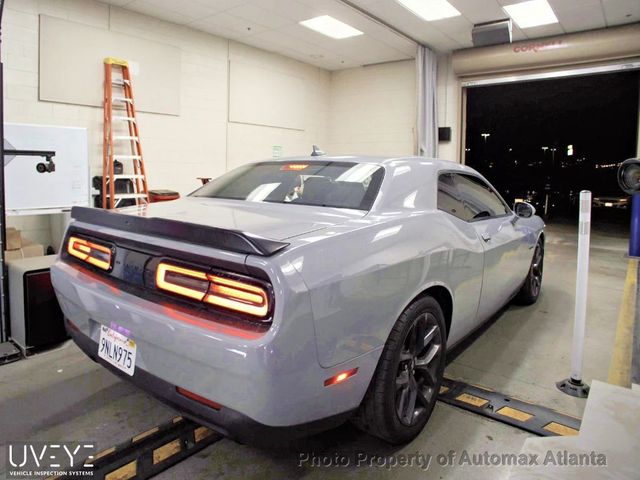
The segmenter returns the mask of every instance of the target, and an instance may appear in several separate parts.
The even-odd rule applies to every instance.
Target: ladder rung
[[[121,102],[131,103],[134,101],[130,98],[122,97],[112,97],[112,101],[115,102]]]
[[[114,116],[113,115],[112,120],[117,121],[123,121],[135,123],[136,122],[135,118],[126,116]]]
[[[112,86],[118,86],[120,87],[131,84],[129,80],[113,80],[112,82]]]
[[[113,158],[115,160],[138,160],[142,158],[140,155],[114,155]]]
[[[114,194],[114,199],[126,199],[147,198],[147,195],[143,193],[127,193],[125,194]],[[107,193],[106,196],[110,198],[110,194]]]
[[[116,140],[121,140],[134,141],[138,142],[139,140],[140,139],[136,136],[114,136],[113,139]]]
[[[114,180],[121,179],[141,179],[145,180],[145,176],[140,174],[114,174],[113,176]]]

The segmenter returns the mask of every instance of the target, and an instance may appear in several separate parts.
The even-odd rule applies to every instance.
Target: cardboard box
[[[17,259],[30,258],[35,257],[44,256],[44,250],[43,245],[39,244],[28,244],[19,249],[9,250],[5,250],[5,260],[9,261]]]
[[[22,258],[29,258],[33,257],[44,256],[44,250],[43,245],[39,244],[28,244],[23,246],[21,249],[22,253]]]
[[[21,249],[16,249],[18,250],[5,250],[4,255],[5,253],[5,261],[9,261],[23,258]]]
[[[6,246],[6,250],[19,250],[22,246],[22,240],[20,231],[12,227],[6,228],[6,240],[7,244]]]

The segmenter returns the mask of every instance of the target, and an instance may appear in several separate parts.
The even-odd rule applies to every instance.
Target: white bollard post
[[[561,381],[556,384],[561,391],[570,395],[583,398],[588,396],[589,387],[582,382],[583,352],[586,321],[589,257],[590,235],[591,205],[591,191],[582,190],[580,194],[579,227],[578,232],[578,249],[574,323],[571,368],[571,374],[569,378]]]

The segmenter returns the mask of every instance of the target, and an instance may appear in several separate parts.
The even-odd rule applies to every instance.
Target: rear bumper
[[[295,273],[279,282],[278,300],[271,329],[261,334],[251,333],[177,311],[169,306],[149,301],[108,284],[104,278],[58,260],[51,268],[52,282],[64,315],[78,330],[68,329],[76,342],[92,358],[97,358],[97,345],[101,325],[124,330],[137,346],[134,377],[124,376],[168,404],[225,434],[235,438],[252,437],[246,432],[260,432],[266,428],[299,430],[306,434],[328,422],[330,427],[337,420],[330,417],[346,418],[360,404],[375,370],[380,351],[375,350],[331,368],[324,368],[318,363],[313,320],[307,292]],[[176,385],[223,406],[224,410],[217,411],[176,393]],[[343,383],[326,387],[323,381],[341,372],[356,367],[359,373]]]
[[[338,426],[346,421],[353,414],[353,410],[318,420],[301,424],[284,427],[275,427],[266,425],[256,421],[245,415],[230,408],[223,406],[218,410],[202,404],[180,394],[176,390],[176,386],[137,367],[133,376],[129,376],[98,357],[98,344],[89,337],[79,332],[74,325],[70,326],[67,318],[65,322],[69,334],[81,350],[93,360],[120,377],[131,382],[163,403],[177,410],[182,415],[204,425],[226,436],[243,443],[257,444],[279,440],[284,441],[294,438],[312,435]]]

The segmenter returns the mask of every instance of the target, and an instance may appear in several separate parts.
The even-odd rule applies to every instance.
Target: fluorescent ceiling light
[[[556,23],[558,23],[558,20],[547,0],[531,0],[502,7],[507,13],[516,23],[521,28],[527,28]]]
[[[427,21],[433,21],[441,19],[453,17],[461,15],[461,13],[446,0],[397,0],[397,2],[417,16]]]
[[[303,26],[335,39],[342,39],[361,35],[364,33],[328,15],[323,15],[299,22]]]

